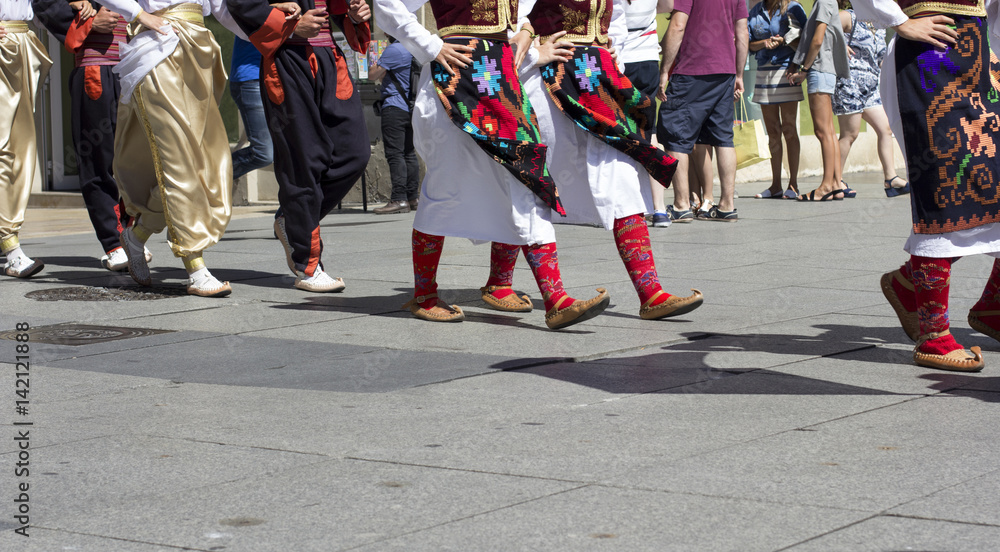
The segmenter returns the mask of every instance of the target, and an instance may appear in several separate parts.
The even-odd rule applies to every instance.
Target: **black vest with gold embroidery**
[[[470,34],[479,35],[501,34],[513,29],[516,23],[518,4],[517,0],[431,0],[430,4],[441,36]]]
[[[608,32],[612,11],[612,4],[610,0],[538,0],[528,17],[536,33],[543,37],[546,37],[560,31],[568,32],[562,39],[579,44],[589,45],[595,43],[608,44]]]

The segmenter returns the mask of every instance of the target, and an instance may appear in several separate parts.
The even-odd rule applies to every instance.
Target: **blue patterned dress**
[[[848,44],[855,54],[849,58],[850,77],[838,79],[837,85],[833,98],[833,113],[838,116],[859,113],[869,108],[882,105],[879,87],[881,66],[887,50],[885,30],[872,27],[868,22],[858,22],[854,10],[846,10],[851,14],[852,29],[848,36]]]

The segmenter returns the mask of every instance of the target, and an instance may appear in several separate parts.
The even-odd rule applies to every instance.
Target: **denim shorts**
[[[832,95],[836,89],[837,77],[835,74],[821,72],[814,70],[810,70],[807,74],[807,90],[808,94],[819,93]]]

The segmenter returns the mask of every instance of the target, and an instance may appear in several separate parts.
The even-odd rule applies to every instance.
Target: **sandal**
[[[502,289],[511,289],[510,285],[494,285],[480,288],[482,295],[482,300],[493,309],[506,312],[532,312],[533,306],[527,294],[519,296],[517,294],[509,295],[503,298],[499,298],[493,295],[493,292]]]
[[[753,196],[758,199],[781,199],[785,196],[780,193],[774,194],[769,188],[764,190],[764,191],[760,193]]]
[[[803,202],[815,202],[836,201],[840,201],[844,199],[843,197],[830,197],[839,194],[843,195],[844,191],[845,190],[837,189],[823,195],[820,199],[815,199],[815,194],[817,190],[814,190],[806,194],[799,196],[798,201]]]
[[[431,294],[425,295],[415,297],[401,307],[405,310],[408,310],[417,318],[424,320],[438,322],[462,322],[465,318],[464,313],[461,308],[456,305],[450,305],[439,300],[436,305],[451,310],[451,314],[436,314],[420,306],[420,304],[430,299],[439,297],[436,292]]]
[[[786,199],[796,200],[799,196],[799,195],[796,191],[791,188],[789,188],[784,192],[783,197]]]
[[[851,188],[842,180],[840,181],[843,186],[842,190],[845,198],[856,198],[857,192]]]
[[[962,349],[957,349],[944,355],[925,353],[919,350],[920,345],[929,340],[938,338],[950,334],[950,329],[945,331],[922,335],[918,340],[913,355],[914,362],[918,365],[947,371],[970,372],[977,372],[983,369],[985,363],[982,356],[980,347],[976,346],[972,347],[968,350]]]
[[[650,306],[656,299],[666,293],[660,290],[642,305],[639,312],[640,318],[647,320],[653,320],[682,315],[697,309],[703,302],[703,294],[698,290],[692,288],[693,294],[686,297],[672,296],[665,301],[654,306]]]
[[[605,288],[596,288],[598,296],[585,301],[577,300],[568,307],[562,309],[558,308],[569,296],[565,294],[546,314],[546,324],[550,329],[557,330],[591,319],[605,310],[609,304],[610,298]]]
[[[908,182],[902,186],[897,187],[891,184],[894,180],[898,179],[902,180],[899,176],[895,176],[892,178],[884,181],[885,185],[885,192],[887,197],[895,197],[902,195],[909,194],[911,191],[910,186]]]

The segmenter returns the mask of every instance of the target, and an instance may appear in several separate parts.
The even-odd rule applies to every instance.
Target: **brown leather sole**
[[[907,288],[912,288],[911,284],[905,280],[899,270],[897,269],[883,275],[880,280],[880,284],[883,294],[894,311],[906,335],[913,341],[917,341],[919,334],[919,323],[917,313],[906,310],[892,286],[892,282],[894,278],[896,279]]]
[[[971,327],[977,331],[997,341],[1000,341],[1000,331],[994,329],[987,325],[979,319],[979,316],[995,316],[1000,315],[1000,311],[970,311],[968,315],[968,322]]]
[[[693,294],[686,297],[673,296],[661,303],[654,306],[648,306],[653,302],[661,295],[666,292],[659,291],[642,306],[639,313],[641,318],[647,320],[653,320],[682,315],[691,312],[703,304],[703,294],[698,290],[692,288]]]
[[[533,306],[528,296],[524,295],[518,296],[514,294],[501,299],[494,296],[493,292],[500,289],[510,289],[510,286],[488,286],[480,288],[482,300],[493,309],[506,312],[512,312],[523,313],[533,311]]]
[[[187,294],[203,297],[216,298],[226,297],[232,293],[232,289],[229,282],[223,282],[222,287],[214,290],[202,290],[193,286],[187,286]]]
[[[610,302],[610,298],[605,288],[597,288],[598,296],[586,301],[578,300],[568,307],[559,310],[559,306],[569,295],[564,297],[546,313],[546,324],[550,329],[557,330],[591,319],[605,310]]]
[[[917,365],[941,370],[963,372],[977,372],[982,370],[985,364],[982,356],[980,347],[974,346],[968,351],[961,349],[953,351],[945,355],[930,354],[915,350],[913,356],[914,360]]]

